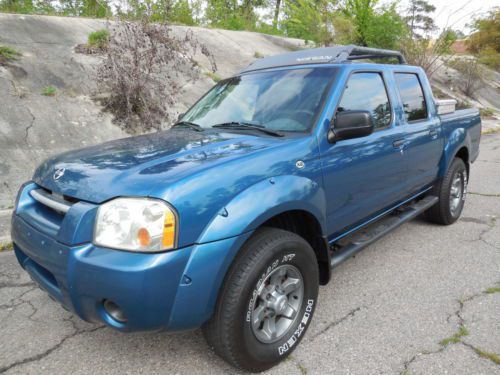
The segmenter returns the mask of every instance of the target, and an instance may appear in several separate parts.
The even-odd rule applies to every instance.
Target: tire
[[[273,228],[263,228],[256,231],[242,248],[227,274],[220,292],[215,310],[211,320],[204,325],[203,330],[206,340],[218,355],[235,367],[252,372],[259,372],[271,368],[289,355],[297,346],[304,335],[311,321],[316,305],[319,282],[319,275],[316,257],[312,248],[302,237],[290,232]],[[273,319],[276,324],[275,336],[271,335]],[[296,314],[291,310],[289,306],[295,307]]]
[[[432,207],[426,212],[426,216],[429,221],[444,225],[449,225],[455,222],[460,217],[466,198],[468,178],[467,169],[463,160],[459,158],[455,158],[446,172],[445,176],[441,180],[434,188],[432,194],[436,195],[439,199],[438,203]]]

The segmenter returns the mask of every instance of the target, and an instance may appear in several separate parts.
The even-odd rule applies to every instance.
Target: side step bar
[[[410,205],[402,206],[384,217],[364,228],[347,237],[340,240],[334,245],[335,249],[331,255],[331,267],[333,268],[337,266],[345,260],[358,253],[367,246],[371,244],[402,224],[413,219],[438,202],[438,197],[434,196],[428,196]]]

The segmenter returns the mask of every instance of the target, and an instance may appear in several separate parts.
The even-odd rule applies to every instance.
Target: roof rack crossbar
[[[347,52],[347,60],[353,60],[375,58],[397,58],[400,65],[401,64],[407,64],[405,57],[401,53],[397,51],[381,49],[364,47],[354,46],[350,46],[351,48]]]

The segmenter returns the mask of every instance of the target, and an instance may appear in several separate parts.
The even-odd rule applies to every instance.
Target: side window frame
[[[352,70],[349,74],[345,82],[342,93],[335,107],[333,114],[333,118],[334,118],[341,103],[343,98],[349,82],[353,75],[363,73],[367,73],[376,74],[380,77],[388,100],[389,108],[390,118],[387,125],[383,127],[378,128],[374,128],[374,133],[379,131],[386,130],[392,128],[394,119],[394,111],[393,113],[394,108],[392,103],[387,84],[383,71],[377,70],[364,69],[362,70]]]
[[[403,119],[406,124],[417,124],[423,122],[429,121],[430,118],[429,103],[421,81],[420,75],[418,72],[410,71],[394,71],[393,73],[396,91],[400,101],[401,108],[403,112]],[[423,118],[415,120],[407,120],[406,115],[404,111],[404,103],[403,98],[401,92],[397,83],[397,75],[399,74],[412,75],[416,76],[422,95],[425,104],[426,116]]]

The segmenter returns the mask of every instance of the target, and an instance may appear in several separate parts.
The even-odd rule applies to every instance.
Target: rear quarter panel
[[[466,147],[469,155],[469,162],[471,163],[477,158],[479,151],[479,146],[481,134],[481,122],[478,109],[463,109],[450,114],[440,116],[443,134],[445,141],[443,159],[440,168],[440,177],[443,176],[457,153],[462,147]]]

